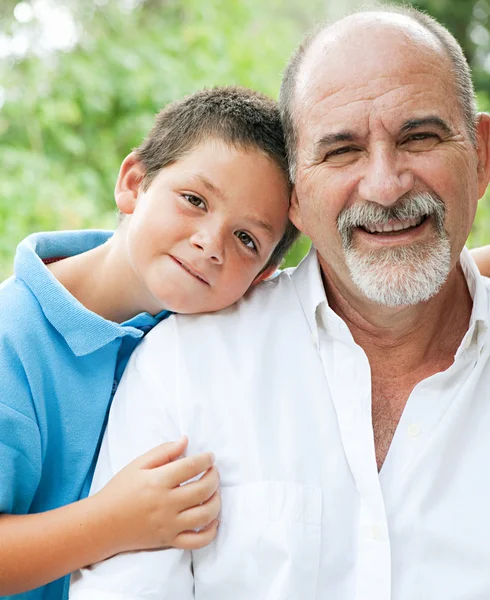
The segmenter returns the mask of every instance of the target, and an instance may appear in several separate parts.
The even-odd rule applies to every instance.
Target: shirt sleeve
[[[42,459],[41,438],[34,405],[28,380],[24,367],[12,343],[2,337],[0,341],[0,513],[19,514],[27,514],[41,477]]]
[[[162,442],[177,440],[181,435],[177,406],[168,393],[170,385],[166,378],[170,376],[174,368],[172,355],[166,361],[166,351],[171,343],[172,322],[166,321],[147,337],[134,353],[123,376],[113,401],[92,484],[91,494],[101,489],[113,475],[134,459]],[[174,549],[156,551],[123,553],[78,572],[71,577],[70,600],[164,600],[168,599],[189,600],[193,598],[193,581],[190,552]],[[162,341],[162,328],[167,334]]]

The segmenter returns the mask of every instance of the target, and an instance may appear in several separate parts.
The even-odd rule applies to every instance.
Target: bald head
[[[475,142],[476,106],[470,71],[460,46],[453,36],[434,19],[414,9],[388,6],[373,10],[354,13],[317,31],[306,39],[293,55],[285,71],[280,94],[280,102],[293,181],[295,180],[296,152],[302,110],[309,97],[314,97],[315,88],[331,84],[330,94],[338,94],[341,103],[342,92],[348,84],[342,76],[347,70],[352,85],[367,85],[365,70],[369,65],[372,79],[373,66],[380,65],[379,77],[383,77],[382,69],[386,67],[388,56],[390,65],[405,64],[409,60],[414,72],[428,61],[435,65],[433,76],[442,78],[453,86],[454,95],[460,105],[470,137]],[[335,80],[339,82],[336,89]]]

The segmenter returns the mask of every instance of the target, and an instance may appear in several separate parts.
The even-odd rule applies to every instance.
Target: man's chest
[[[463,370],[437,375],[414,387],[404,408],[396,396],[394,404],[402,412],[392,417],[397,423],[381,474],[377,473],[373,431],[371,377],[368,362],[358,358],[344,345],[321,353],[309,339],[310,347],[301,354],[282,359],[280,373],[271,354],[259,365],[254,361],[223,365],[200,386],[195,377],[180,379],[179,404],[183,430],[190,436],[190,451],[213,450],[221,476],[223,511],[217,544],[195,555],[196,598],[251,597],[256,590],[278,589],[278,599],[287,588],[305,598],[335,597],[341,600],[353,597],[358,589],[369,590],[363,598],[407,600],[420,595],[419,581],[413,573],[424,571],[425,589],[437,589],[449,561],[443,558],[446,541],[450,561],[460,561],[468,573],[474,560],[490,560],[489,553],[473,533],[486,513],[482,504],[489,502],[487,483],[477,477],[490,454],[490,443],[474,433],[486,423],[490,430],[490,404],[487,400],[490,384],[470,361]],[[483,499],[476,511],[468,511],[470,495],[461,495],[459,490],[469,490]],[[448,518],[457,519],[462,509],[469,517],[448,533]],[[490,590],[490,575],[481,580],[479,590]],[[471,551],[464,555],[460,540],[465,538]],[[316,573],[318,585],[303,587],[305,581],[313,581]],[[224,563],[229,576],[224,583],[222,577]],[[439,506],[446,511],[443,521],[439,519]],[[454,588],[463,593],[463,578]],[[430,556],[431,548],[438,548],[439,555]],[[413,548],[410,555],[403,550],[409,545]],[[409,537],[417,529],[417,539]],[[272,557],[279,558],[272,567]]]

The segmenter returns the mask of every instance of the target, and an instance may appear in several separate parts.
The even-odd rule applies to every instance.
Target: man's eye
[[[424,150],[429,149],[436,145],[440,140],[439,135],[432,133],[422,132],[420,133],[416,133],[409,136],[403,141],[403,145],[409,149],[418,150]]]
[[[246,247],[251,249],[252,250],[257,251],[257,248],[255,243],[251,236],[246,233],[247,232],[242,231],[238,231],[235,235]]]
[[[324,160],[327,162],[333,162],[331,163],[339,162],[339,163],[343,162],[348,161],[352,158],[359,152],[358,148],[351,146],[343,146],[345,147],[340,147],[327,153]]]
[[[205,204],[202,199],[198,197],[191,194],[183,194],[183,197],[191,204],[199,208],[205,208]]]

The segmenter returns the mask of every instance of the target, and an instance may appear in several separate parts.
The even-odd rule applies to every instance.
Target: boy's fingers
[[[165,466],[165,479],[169,487],[176,487],[188,480],[189,480],[208,470],[214,464],[215,458],[214,454],[210,452],[203,453],[179,459]]]
[[[179,528],[186,530],[199,529],[205,527],[215,519],[218,517],[221,507],[221,500],[219,492],[215,492],[208,501],[200,505],[188,509],[180,513],[177,520]]]
[[[183,436],[180,440],[173,442],[169,442],[161,444],[153,448],[141,456],[132,463],[143,469],[150,469],[165,465],[175,460],[181,456],[185,450],[188,440],[186,436]]]
[[[179,487],[174,490],[175,498],[178,508],[182,511],[205,502],[215,493],[219,486],[219,474],[217,468],[213,464],[200,479],[189,483]]]
[[[213,541],[216,537],[219,523],[218,519],[216,519],[197,532],[193,531],[185,531],[179,534],[175,539],[172,546],[185,550],[195,550],[203,548]]]

